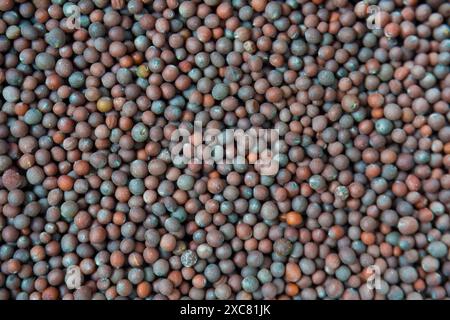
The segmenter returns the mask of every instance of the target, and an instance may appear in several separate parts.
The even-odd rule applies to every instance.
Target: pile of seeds
[[[367,0],[358,2],[346,0],[202,0],[0,0],[0,299],[367,299],[442,299],[450,297],[450,109],[450,27],[450,2],[443,0]],[[179,127],[192,132],[196,121],[206,129],[277,129],[280,136],[275,148],[279,170],[266,176],[255,163],[187,163],[171,158],[172,136]]]

